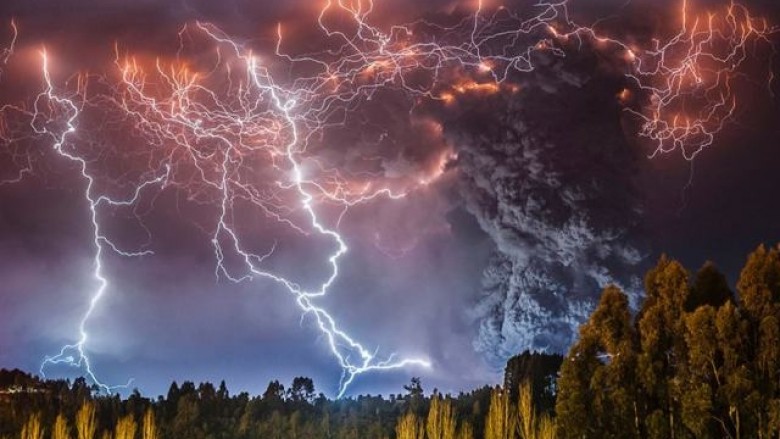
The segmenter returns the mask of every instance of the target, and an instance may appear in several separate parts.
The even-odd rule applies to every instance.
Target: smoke
[[[635,274],[643,257],[636,239],[641,201],[634,182],[640,150],[626,141],[621,123],[621,110],[616,97],[623,85],[619,76],[587,46],[564,57],[539,56],[535,72],[524,76],[518,93],[500,93],[490,96],[463,96],[450,114],[444,130],[458,155],[458,168],[461,176],[460,190],[465,206],[495,243],[495,252],[483,273],[482,292],[475,314],[479,327],[474,346],[492,363],[499,366],[508,357],[526,349],[561,352],[566,350],[593,306],[601,289],[611,283],[624,287],[635,300],[639,281]]]

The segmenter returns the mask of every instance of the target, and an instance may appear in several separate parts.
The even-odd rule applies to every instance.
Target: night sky
[[[655,145],[637,136],[637,124],[625,107],[642,109],[641,90],[629,105],[616,96],[631,85],[617,56],[587,37],[581,44],[561,44],[564,57],[539,51],[533,72],[515,72],[495,92],[466,91],[452,103],[404,93],[394,82],[334,114],[338,122],[313,134],[300,158],[302,168],[326,187],[336,174],[349,190],[387,187],[407,195],[400,199],[380,196],[344,209],[336,203],[315,199],[314,208],[350,247],[326,296],[315,300],[335,317],[339,326],[380,357],[424,358],[432,364],[359,375],[346,394],[399,392],[411,376],[420,376],[425,388],[456,392],[499,381],[503,361],[526,348],[563,352],[604,283],[619,283],[638,302],[641,273],[665,252],[693,270],[712,259],[734,284],[746,255],[758,245],[780,243],[780,82],[766,79],[780,68],[767,41],[751,44],[733,89],[739,105],[713,142],[690,162],[677,151],[650,158]],[[302,315],[292,296],[265,278],[236,284],[219,273],[212,237],[220,210],[219,193],[200,181],[192,165],[175,166],[171,184],[143,191],[135,206],[100,209],[102,232],[122,248],[154,252],[140,257],[123,257],[107,250],[102,260],[109,286],[87,322],[89,340],[85,347],[97,376],[107,384],[132,383],[146,394],[164,393],[172,380],[225,380],[232,391],[262,392],[269,381],[309,375],[324,394],[336,395],[341,370],[311,315]],[[56,88],[78,100],[78,74],[92,85],[66,149],[86,156],[97,194],[125,197],[166,164],[187,160],[151,151],[172,148],[135,119],[116,117],[118,102],[100,97],[118,96],[116,55],[134,54],[145,66],[181,58],[194,70],[205,71],[215,63],[215,45],[193,28],[196,21],[211,23],[261,59],[285,88],[312,72],[273,55],[280,22],[286,53],[322,53],[335,47],[316,25],[322,2],[97,0],[70,2],[10,0],[0,5],[0,48],[11,40],[11,19],[18,25],[19,37],[0,78],[0,103],[29,108],[44,86],[39,51],[45,46]],[[0,366],[37,372],[42,360],[78,338],[78,325],[95,290],[93,230],[79,166],[52,151],[52,138],[30,128],[62,129],[62,118],[44,123],[6,108],[0,130],[0,222]],[[263,155],[240,166],[242,183],[278,194],[271,204],[306,234],[255,207],[237,204],[229,220],[258,255],[275,248],[262,267],[312,289],[328,276],[333,243],[315,234],[289,189],[289,170]],[[570,0],[570,19],[640,47],[654,37],[674,35],[677,2]],[[451,27],[473,12],[475,2],[417,1],[377,1],[371,20],[381,29],[421,19]],[[744,2],[754,14],[780,24],[780,9],[773,0]],[[478,75],[461,66],[441,74],[440,82],[460,83]],[[448,43],[463,36],[425,25],[421,37]],[[65,364],[46,367],[47,376],[74,378],[84,371]],[[530,2],[512,1],[504,8],[526,17]],[[241,277],[241,259],[226,251],[225,264]],[[218,81],[225,64],[207,81],[214,89],[235,93]],[[724,8],[723,2],[693,1],[695,10]],[[350,19],[334,17],[334,28]],[[777,32],[766,39],[780,44]]]

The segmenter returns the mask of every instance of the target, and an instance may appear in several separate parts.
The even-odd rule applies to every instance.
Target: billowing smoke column
[[[518,92],[461,98],[452,120],[444,127],[457,153],[461,192],[467,208],[496,243],[495,254],[484,272],[482,297],[477,312],[480,324],[476,347],[497,365],[523,349],[565,351],[602,287],[615,282],[635,295],[637,279],[631,276],[642,257],[634,242],[640,204],[633,180],[640,156],[639,147],[628,143],[621,125],[621,108],[617,97],[625,80],[596,66],[593,48],[585,47],[565,58],[537,55],[535,74],[526,76]]]

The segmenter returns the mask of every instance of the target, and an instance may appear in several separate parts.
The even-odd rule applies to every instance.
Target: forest
[[[136,391],[126,397],[100,394],[84,380],[43,380],[18,370],[0,370],[0,439],[15,439],[465,439],[632,438],[780,438],[780,254],[777,248],[759,247],[749,255],[733,290],[724,275],[709,261],[695,273],[665,255],[645,274],[643,302],[633,309],[627,295],[616,286],[606,287],[587,321],[581,325],[578,338],[565,356],[524,352],[508,361],[503,384],[449,396],[434,390],[427,392],[416,377],[396,395],[375,396],[367,395],[331,400],[316,392],[312,379],[300,376],[287,386],[273,380],[262,395],[230,394],[225,384],[173,382],[167,394],[152,400]]]

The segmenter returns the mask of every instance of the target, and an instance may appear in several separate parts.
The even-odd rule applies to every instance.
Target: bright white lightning
[[[56,93],[50,76],[48,55],[45,50],[41,52],[45,89],[34,101],[31,127],[36,133],[49,136],[53,139],[53,149],[61,156],[77,164],[81,175],[86,182],[84,196],[88,206],[93,236],[94,253],[93,260],[94,270],[92,275],[98,286],[92,293],[88,306],[79,323],[79,339],[73,344],[64,345],[57,354],[45,357],[40,367],[41,376],[45,376],[45,366],[56,364],[65,364],[83,369],[85,374],[98,387],[110,393],[113,389],[126,387],[131,383],[121,386],[109,386],[98,379],[92,368],[89,357],[84,350],[88,339],[87,323],[109,286],[109,282],[103,272],[103,258],[106,248],[128,257],[150,255],[152,251],[129,252],[121,250],[109,239],[101,233],[101,225],[98,212],[102,205],[127,206],[135,204],[142,192],[147,186],[164,184],[171,169],[166,167],[164,174],[143,182],[138,185],[131,198],[123,200],[115,200],[104,195],[95,197],[94,192],[95,178],[89,173],[87,160],[65,149],[68,137],[76,131],[76,121],[81,109],[69,98],[60,96]],[[47,128],[42,109],[43,104],[53,106],[52,111],[61,112],[65,118],[65,127],[60,132]]]

